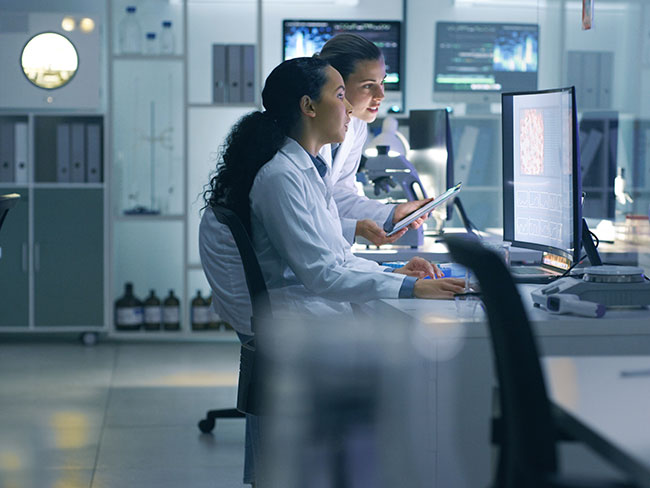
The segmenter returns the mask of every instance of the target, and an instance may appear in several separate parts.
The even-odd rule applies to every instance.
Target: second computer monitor
[[[502,95],[504,240],[512,242],[515,246],[545,251],[566,258],[573,263],[578,261],[581,247],[581,181],[575,95],[574,87],[560,89],[521,93],[507,93]]]
[[[419,177],[430,196],[437,196],[458,183],[454,179],[454,159],[451,132],[449,120],[449,111],[445,109],[434,109],[432,110],[411,110],[409,116],[409,136],[411,153],[407,156],[418,172]],[[445,214],[444,218],[450,221],[452,214],[452,205],[450,204],[438,211]]]

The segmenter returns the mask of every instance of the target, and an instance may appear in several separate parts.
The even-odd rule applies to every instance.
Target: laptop
[[[544,251],[541,263],[529,264],[511,265],[510,270],[512,276],[515,283],[521,283],[544,284],[549,283],[563,275],[570,268],[570,261],[567,259]]]

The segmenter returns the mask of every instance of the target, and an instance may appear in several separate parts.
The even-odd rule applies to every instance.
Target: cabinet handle
[[[27,264],[28,258],[27,247],[27,243],[23,243],[22,246],[22,270],[23,272],[27,272]]]
[[[34,264],[35,270],[36,272],[40,271],[40,245],[39,243],[35,243],[34,248]]]

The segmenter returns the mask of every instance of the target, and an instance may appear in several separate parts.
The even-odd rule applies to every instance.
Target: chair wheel
[[[198,426],[201,432],[204,433],[209,433],[213,430],[215,425],[215,421],[212,419],[203,419],[199,421]]]

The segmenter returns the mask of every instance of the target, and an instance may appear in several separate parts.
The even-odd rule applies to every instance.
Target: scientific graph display
[[[400,40],[400,29],[401,23],[397,21],[370,21],[356,20],[352,21],[340,20],[283,20],[283,60],[306,56],[311,56],[315,53],[320,51],[322,47],[330,38],[341,33],[355,33],[364,37],[374,43],[383,53],[386,65],[385,89],[393,91],[400,90],[401,83]]]
[[[436,28],[434,92],[485,92],[532,91],[537,89],[539,30],[537,24],[513,24],[450,22],[437,22]]]

